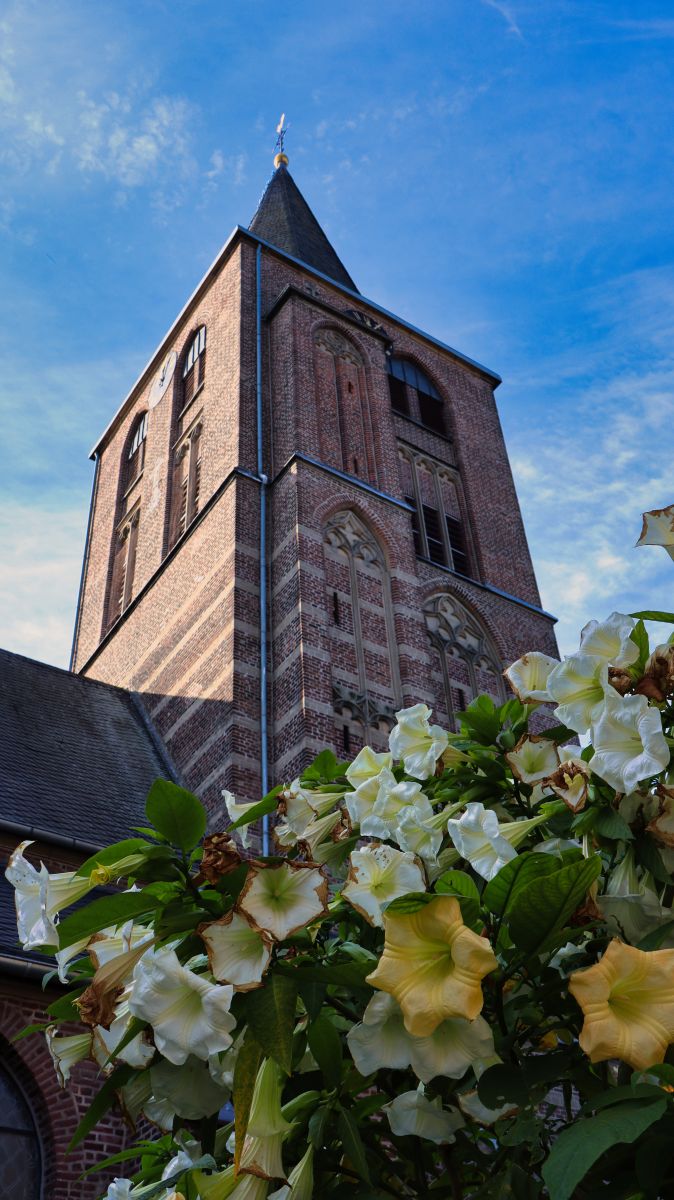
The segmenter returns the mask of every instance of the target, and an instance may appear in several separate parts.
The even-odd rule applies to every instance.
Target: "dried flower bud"
[[[609,667],[608,672],[608,680],[611,685],[620,695],[624,696],[630,691],[633,686],[633,680],[628,671],[618,667]]]
[[[111,989],[101,988],[94,982],[86,988],[79,998],[75,1001],[82,1023],[93,1027],[99,1024],[108,1030],[114,1017],[116,1003],[124,987],[120,986]]]
[[[210,884],[217,884],[219,879],[237,869],[241,862],[241,856],[233,840],[228,833],[213,833],[204,839],[200,873]]]
[[[644,675],[635,689],[638,694],[644,695],[658,703],[662,703],[668,695],[674,693],[674,645],[664,644],[656,647],[646,664]]]

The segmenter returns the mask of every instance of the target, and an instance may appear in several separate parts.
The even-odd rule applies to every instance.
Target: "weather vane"
[[[276,128],[276,136],[275,149],[277,152],[275,156],[274,163],[277,168],[282,164],[287,165],[289,161],[284,149],[285,139],[288,129],[285,123],[285,113],[282,113],[280,120]]]

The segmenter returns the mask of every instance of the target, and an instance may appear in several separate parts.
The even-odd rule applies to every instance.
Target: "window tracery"
[[[479,694],[488,694],[499,705],[506,700],[506,692],[502,675],[503,665],[491,637],[478,618],[450,593],[440,593],[430,598],[424,606],[424,616],[432,652],[432,679],[434,694],[439,698],[444,697],[445,717],[448,728],[458,728],[457,713],[461,711]]]

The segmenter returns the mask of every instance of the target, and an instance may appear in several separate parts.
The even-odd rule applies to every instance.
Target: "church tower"
[[[73,670],[135,692],[182,780],[217,814],[224,787],[244,801],[293,776],[326,744],[341,757],[353,756],[364,742],[383,748],[397,708],[426,701],[439,722],[454,727],[457,714],[480,690],[504,700],[503,666],[532,648],[556,655],[552,617],[542,610],[494,399],[499,376],[362,296],[288,172],[288,158],[281,152],[252,223],[235,229],[108,426],[95,449],[95,479],[73,650]]]

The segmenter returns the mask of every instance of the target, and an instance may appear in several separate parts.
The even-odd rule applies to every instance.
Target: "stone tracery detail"
[[[503,703],[507,696],[502,676],[503,665],[490,636],[477,617],[454,596],[448,593],[440,593],[430,598],[424,606],[424,616],[432,651],[433,673],[436,685],[434,690],[439,699],[444,696],[446,720],[450,728],[458,726],[456,714],[481,692],[490,695],[496,703]]]
[[[333,700],[339,728],[344,730],[345,752],[352,752],[355,747],[347,743],[351,727],[357,740],[377,743],[385,737],[393,722],[393,714],[400,704],[400,685],[389,575],[383,549],[372,532],[352,510],[342,510],[331,518],[325,527],[324,544],[327,589],[332,598],[328,607],[334,615],[330,627],[333,685]]]

